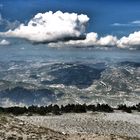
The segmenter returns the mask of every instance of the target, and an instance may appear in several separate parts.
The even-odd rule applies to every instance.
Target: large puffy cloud
[[[89,33],[85,36],[87,37],[83,40],[71,40],[63,42],[62,41],[54,43],[49,43],[48,46],[51,47],[83,47],[96,45],[98,36],[97,33]]]
[[[116,46],[120,48],[129,48],[133,47],[135,48],[140,46],[140,31],[129,35],[128,37],[122,37],[122,38],[118,40],[116,36],[109,35],[102,37],[98,37],[98,34],[93,32],[89,33],[86,33],[86,26],[90,18],[86,15],[82,15],[84,14],[79,15],[75,13],[64,13],[60,11],[58,11],[54,13],[51,11],[49,12],[43,13],[39,13],[32,18],[27,24],[20,24],[17,28],[13,29],[12,28],[11,26],[17,26],[17,22],[16,24],[9,25],[11,29],[6,32],[0,32],[0,36],[11,37],[24,38],[30,41],[37,43],[48,43],[48,46],[53,47],[74,46],[78,47],[95,46]],[[131,22],[131,24],[139,24],[139,21],[133,21],[135,22]],[[1,14],[0,17],[0,21],[2,22],[3,20]],[[0,43],[3,44],[4,41]]]
[[[0,34],[5,36],[8,37],[13,37],[24,38],[29,40],[33,42],[48,42],[50,47],[51,46],[78,46],[91,46],[98,45],[105,46],[110,45],[112,46],[116,44],[116,37],[109,35],[105,37],[100,37],[102,38],[98,39],[98,34],[93,32],[89,33],[86,33],[86,26],[90,18],[86,15],[82,15],[84,14],[79,15],[75,13],[64,13],[60,11],[58,11],[54,13],[50,11],[43,14],[39,13],[32,18],[28,23],[27,25],[23,24],[22,24],[17,28],[13,30],[10,30],[6,32]],[[51,43],[49,42],[54,42],[54,41],[58,43]],[[85,38],[81,37],[85,36]]]
[[[60,11],[58,11],[54,13],[50,11],[43,14],[41,13],[39,13],[32,18],[28,23],[27,25],[23,24],[22,24],[17,28],[14,30],[10,30],[4,33],[0,33],[2,35],[9,37],[15,37],[24,38],[34,42],[48,42],[53,41],[62,40],[66,38],[77,38],[81,36],[85,33],[86,24],[88,23],[89,19],[87,15],[82,15],[84,14],[79,15],[75,13],[63,13]]]
[[[102,37],[99,39],[98,40],[98,35],[99,34],[92,32],[87,34],[85,39],[83,40],[72,40],[64,42],[60,41],[62,42],[50,43],[47,45],[50,47],[82,47],[97,46],[113,46],[117,44],[117,38],[113,36],[109,35],[104,37]]]
[[[116,45],[118,40],[117,41],[117,37],[110,35],[106,35],[108,36],[103,37],[102,36],[98,42],[98,45],[103,46],[115,46]]]
[[[127,36],[124,36],[117,41],[117,47],[122,48],[140,48],[140,31],[135,31],[137,32],[132,33]],[[113,24],[113,26],[140,26],[140,20],[135,20],[137,21],[133,21],[126,24],[122,24],[118,23]]]
[[[127,37],[122,37],[119,41],[118,39],[117,45],[118,47],[123,48],[136,47],[140,47],[140,31],[136,32],[135,32],[131,34]]]

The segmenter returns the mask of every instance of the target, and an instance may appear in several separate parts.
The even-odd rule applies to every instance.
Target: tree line
[[[21,115],[26,114],[31,115],[36,114],[41,115],[45,115],[49,113],[51,113],[55,115],[60,115],[64,113],[85,113],[88,111],[96,112],[94,111],[101,112],[105,112],[110,113],[115,111],[113,110],[121,110],[128,113],[132,113],[133,110],[138,111],[140,112],[140,102],[139,104],[132,106],[120,105],[119,104],[117,108],[113,108],[107,104],[88,105],[84,104],[70,104],[63,106],[65,105],[58,106],[57,104],[53,105],[52,104],[47,106],[37,106],[33,105],[28,107],[20,107],[14,106],[16,107],[11,107],[3,108],[5,107],[0,107],[0,113],[4,113],[16,115]]]

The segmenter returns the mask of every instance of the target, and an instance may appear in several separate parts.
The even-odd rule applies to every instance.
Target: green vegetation
[[[133,106],[119,105],[118,106],[118,110],[121,110],[128,113],[132,113],[132,110],[138,110],[136,111],[140,112],[140,103],[138,104]]]
[[[83,105],[79,104],[67,104],[69,105],[59,107],[58,105],[52,105],[52,104],[48,106],[32,106],[34,105],[27,107],[10,107],[6,108],[0,107],[0,113],[10,113],[14,115],[19,115],[26,114],[30,115],[34,114],[45,115],[49,113],[51,113],[57,115],[61,115],[63,113],[86,113],[87,111],[91,111],[96,112],[94,111],[101,112],[105,112],[109,113],[114,112],[115,109],[110,106],[107,104],[88,105],[84,104]],[[132,110],[135,110],[140,111],[140,103],[138,104],[130,107],[129,105],[128,107],[125,105],[119,105],[117,109],[117,110],[121,110],[128,113],[132,113]]]

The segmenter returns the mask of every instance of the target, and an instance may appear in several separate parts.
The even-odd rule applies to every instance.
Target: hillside
[[[120,136],[112,134],[103,134],[95,133],[97,134],[92,133],[76,132],[76,131],[73,133],[64,133],[66,132],[61,133],[62,131],[61,130],[63,126],[62,126],[58,123],[61,123],[61,121],[55,124],[58,125],[55,130],[56,131],[51,130],[50,124],[54,125],[51,127],[54,127],[55,120],[52,124],[51,120],[49,125],[49,122],[47,125],[47,121],[44,120],[44,127],[43,125],[38,123],[40,120],[42,117],[43,116],[38,116],[38,122],[37,121],[37,116],[34,120],[34,122],[28,121],[32,118],[28,117],[23,119],[25,121],[20,120],[23,118],[18,117],[20,118],[20,119],[13,117],[15,116],[3,115],[1,113],[0,118],[0,140],[139,140],[139,138],[130,137],[124,136]],[[57,116],[50,116],[50,119],[54,118],[53,117],[57,118]],[[61,132],[58,132],[57,128],[61,128],[60,130]],[[67,122],[63,122],[68,124],[66,125],[70,125],[69,124],[68,120]],[[70,128],[73,129],[73,127],[67,128],[65,128],[70,130]],[[81,122],[79,121],[78,121],[79,124]],[[69,115],[72,116],[73,114]],[[81,113],[82,117],[83,115]],[[50,126],[49,127],[49,128],[46,127]],[[73,120],[72,123],[74,122]],[[80,117],[79,118],[80,121]],[[88,125],[87,126],[88,128]]]

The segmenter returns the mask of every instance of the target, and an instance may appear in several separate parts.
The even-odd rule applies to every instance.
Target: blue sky
[[[90,17],[90,21],[88,27],[88,31],[92,31],[96,32],[100,35],[112,34],[115,35],[120,36],[127,35],[132,32],[137,31],[139,30],[140,26],[139,24],[135,24],[131,26],[130,22],[140,20],[140,1],[138,0],[0,0],[0,12],[3,18],[8,20],[13,21],[17,20],[21,22],[25,22],[27,21],[37,13],[41,12],[45,12],[50,10],[55,11],[60,10],[64,12],[71,12],[82,13],[86,14]],[[114,23],[120,23],[128,26],[113,26]]]

